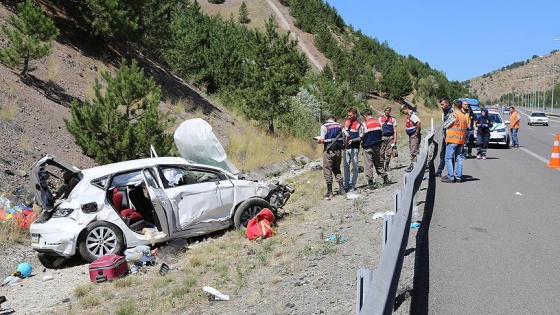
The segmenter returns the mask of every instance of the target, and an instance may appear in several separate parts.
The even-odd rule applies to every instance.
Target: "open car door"
[[[142,173],[143,179],[153,206],[156,213],[157,218],[155,218],[157,227],[168,236],[172,236],[172,230],[169,228],[170,224],[170,219],[173,218],[173,212],[172,205],[164,190],[160,187],[157,181],[152,169],[148,168],[143,168]]]

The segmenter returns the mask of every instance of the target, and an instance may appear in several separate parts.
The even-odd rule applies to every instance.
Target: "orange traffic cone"
[[[560,135],[556,134],[554,144],[552,150],[551,156],[548,167],[551,168],[560,168],[560,151],[559,140],[559,136]]]

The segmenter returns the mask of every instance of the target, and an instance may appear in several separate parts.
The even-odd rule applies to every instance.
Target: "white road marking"
[[[537,154],[523,147],[519,147],[518,149],[520,149],[537,159],[548,165],[549,164],[549,160],[540,156]],[[557,171],[560,171],[560,168],[556,168]]]
[[[557,134],[547,133],[548,135],[555,136]]]

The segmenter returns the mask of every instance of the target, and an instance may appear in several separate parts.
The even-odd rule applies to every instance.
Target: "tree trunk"
[[[24,57],[24,63],[23,68],[20,74],[20,76],[25,76],[28,70],[29,59],[29,55],[27,52]]]
[[[270,134],[274,134],[274,129],[273,118],[269,118],[268,123],[268,133]]]

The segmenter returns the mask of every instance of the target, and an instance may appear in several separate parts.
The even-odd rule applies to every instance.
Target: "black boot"
[[[327,193],[325,195],[326,199],[330,200],[331,198],[332,200],[333,195],[332,188],[332,184],[327,184]]]
[[[384,185],[388,185],[387,186],[392,184],[392,183],[389,179],[387,175],[386,174],[383,178],[383,181]]]
[[[375,189],[375,185],[373,180],[368,180],[368,187],[370,190],[374,190]]]
[[[346,191],[345,189],[342,181],[340,181],[338,182],[339,186],[339,194],[341,195],[345,193]]]

